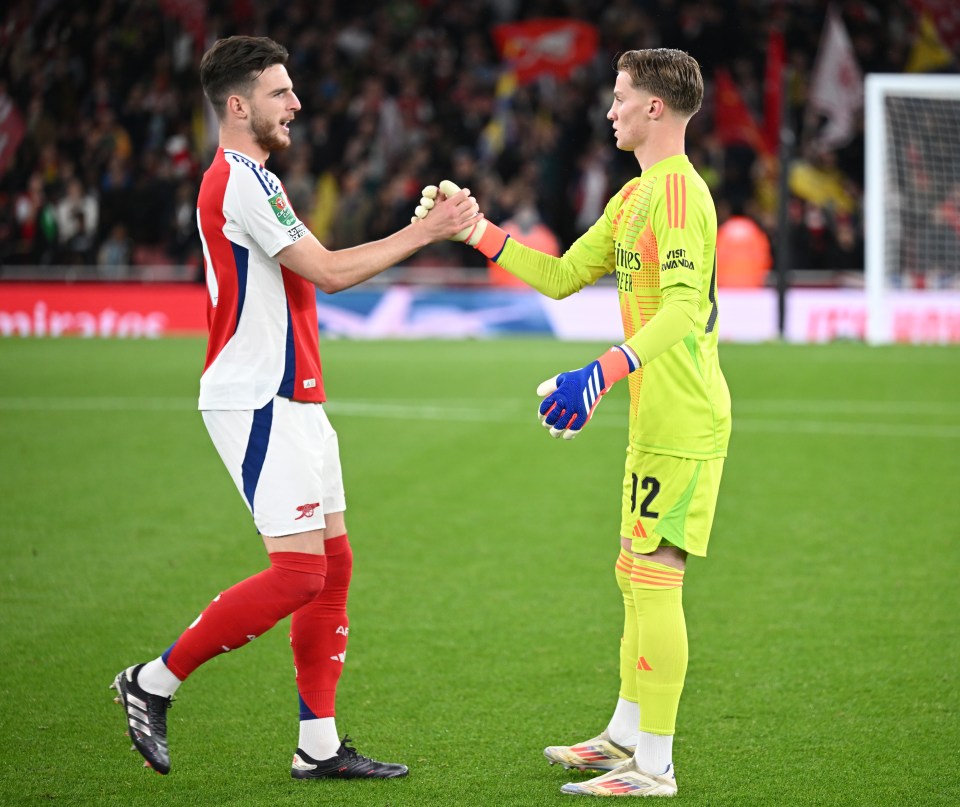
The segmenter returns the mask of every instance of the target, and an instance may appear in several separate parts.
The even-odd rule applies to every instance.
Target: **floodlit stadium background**
[[[289,780],[298,705],[285,625],[208,665],[184,686],[169,717],[174,773],[161,778],[139,768],[107,686],[120,666],[168,645],[217,589],[262,568],[261,543],[194,410],[204,350],[204,293],[192,225],[195,187],[213,145],[195,77],[198,55],[211,36],[252,31],[286,41],[303,112],[294,128],[299,144],[270,163],[329,246],[347,246],[404,224],[424,182],[446,175],[475,189],[492,220],[503,221],[525,201],[566,245],[635,165],[614,151],[606,126],[612,53],[629,47],[668,45],[688,49],[703,63],[709,94],[691,132],[691,156],[713,183],[721,216],[744,212],[765,230],[788,281],[782,341],[776,272],[747,282],[721,275],[721,358],[734,400],[734,430],[708,560],[690,564],[684,593],[692,655],[674,751],[685,804],[952,805],[960,802],[960,630],[958,626],[960,357],[951,288],[938,287],[901,320],[901,341],[941,344],[865,346],[862,113],[847,144],[816,149],[830,118],[806,116],[828,13],[824,3],[643,3],[620,2],[518,3],[209,3],[202,18],[185,2],[81,3],[12,2],[2,12],[0,333],[0,400],[0,802],[6,805],[387,804],[415,807],[567,804],[558,791],[571,774],[545,765],[541,748],[595,735],[615,703],[621,606],[613,575],[626,417],[625,390],[614,389],[578,441],[551,441],[536,423],[536,384],[559,370],[580,365],[619,336],[614,287],[601,285],[557,306],[501,283],[461,245],[440,245],[354,293],[318,298],[330,416],[341,438],[355,568],[348,667],[340,688],[337,723],[361,744],[412,766],[404,782],[302,783]],[[956,70],[952,3],[836,3],[861,74]],[[596,52],[562,79],[545,74],[511,89],[491,26],[559,15],[595,26]],[[798,184],[790,183],[788,256],[782,256],[764,76],[782,29]],[[57,214],[73,177],[98,208],[93,234],[61,243]]]
[[[721,226],[719,282],[727,293],[724,340],[760,341],[781,335],[796,342],[862,339],[866,333],[864,77],[870,74],[956,75],[960,12],[947,0],[911,0],[828,3],[637,3],[576,0],[558,6],[523,2],[398,2],[367,7],[343,2],[183,3],[172,0],[100,3],[97,7],[15,1],[3,13],[4,47],[0,56],[0,280],[197,282],[203,277],[193,209],[199,180],[216,144],[216,125],[199,88],[197,72],[201,52],[218,36],[242,33],[269,34],[290,47],[290,71],[304,108],[293,127],[294,147],[270,158],[298,213],[328,247],[339,248],[381,236],[405,224],[424,184],[446,176],[473,189],[489,219],[523,228],[523,237],[563,250],[598,217],[604,201],[637,171],[632,156],[616,152],[604,114],[609,105],[613,57],[624,49],[665,45],[689,50],[701,63],[706,81],[705,105],[689,127],[689,154],[715,194]],[[512,331],[608,339],[610,327],[572,333],[566,323],[598,322],[593,306],[557,311],[522,295],[504,316],[502,298],[482,293],[507,281],[484,265],[482,257],[453,243],[428,248],[385,275],[380,285],[415,284],[417,304],[450,316],[383,321],[369,312],[412,310],[406,299],[344,296],[321,301],[322,329],[351,336],[489,335]],[[910,293],[891,302],[891,340],[940,343],[960,341],[960,175],[947,169],[939,154],[960,152],[960,116],[956,104],[933,132],[894,147],[889,162],[926,183],[900,202],[916,248],[898,251],[895,288]],[[70,305],[55,288],[0,287],[0,334],[138,335],[203,331],[200,289],[192,302],[166,308],[101,285],[98,299]],[[885,190],[877,204],[897,209],[895,194]],[[924,116],[914,109],[895,129]],[[917,287],[941,292],[914,299]],[[450,296],[451,287],[482,292]],[[872,227],[894,232],[901,221]]]

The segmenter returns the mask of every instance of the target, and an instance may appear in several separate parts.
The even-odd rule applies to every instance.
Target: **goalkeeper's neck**
[[[685,140],[685,134],[688,119],[682,119],[675,115],[665,115],[655,121],[651,121],[647,137],[634,150],[634,154],[642,170],[646,170],[665,159],[686,153]]]

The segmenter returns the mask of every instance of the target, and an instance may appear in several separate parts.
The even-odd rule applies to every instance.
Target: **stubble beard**
[[[254,112],[251,117],[251,129],[255,143],[269,153],[286,149],[290,146],[290,138],[278,134],[276,125],[272,122]]]

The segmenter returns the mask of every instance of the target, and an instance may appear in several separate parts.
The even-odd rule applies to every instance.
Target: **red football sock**
[[[323,590],[328,561],[324,555],[288,552],[269,553],[271,567],[233,586],[216,597],[197,619],[163,655],[163,660],[174,675],[182,681],[199,666],[215,656],[242,646],[271,628],[281,619],[315,598]]]
[[[346,534],[325,541],[325,550],[328,561],[326,584],[323,590],[317,597],[293,613],[290,636],[297,676],[297,686],[300,697],[300,720],[335,716],[335,700],[337,684],[343,669],[349,626],[347,614],[347,599],[352,570],[352,551]]]

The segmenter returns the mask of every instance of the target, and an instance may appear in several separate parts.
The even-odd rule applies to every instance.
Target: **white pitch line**
[[[175,411],[196,410],[196,398],[158,398],[106,397],[49,398],[42,397],[6,398],[0,397],[0,410],[13,411],[83,411],[87,412],[108,411]]]
[[[960,416],[960,403],[941,401],[881,401],[774,399],[735,399],[733,403],[734,414],[746,412],[751,414],[772,413],[804,413],[868,415],[917,415],[922,416],[937,415]]]
[[[789,435],[799,433],[809,435],[824,434],[845,436],[894,437],[944,439],[960,439],[960,426],[912,424],[834,422],[795,420],[769,420],[734,417],[734,430],[781,433]],[[375,418],[477,422],[519,422],[524,416],[518,408],[502,409],[473,409],[430,406],[341,401],[326,405],[331,414],[340,417],[359,416]],[[625,419],[611,414],[599,414],[590,421],[595,427],[627,429]],[[536,406],[530,407],[530,421],[535,420]]]
[[[337,416],[354,416],[395,419],[452,421],[457,422],[501,422],[515,420],[523,410],[515,406],[479,408],[459,405],[455,406],[429,405],[414,403],[407,404],[394,402],[352,401],[332,401],[324,404],[329,414]],[[536,412],[536,405],[532,405],[531,411]]]
[[[787,421],[734,418],[734,433],[741,431],[752,432],[775,433],[790,435],[801,433],[805,435],[829,435],[859,437],[871,437],[949,439],[960,439],[960,426],[911,424],[836,422],[793,420]]]
[[[958,408],[948,403],[920,402],[784,401],[755,399],[735,402],[734,432],[873,437],[947,439],[960,439],[960,425],[936,424],[809,420],[798,416],[787,421],[741,416],[737,412],[819,415],[838,414],[905,415],[958,414]],[[432,404],[362,400],[335,400],[324,405],[334,417],[362,417],[379,419],[487,423],[491,422],[519,424],[526,421],[535,422],[536,401],[528,403],[515,399],[498,399],[486,407],[468,406],[461,400]],[[196,412],[196,400],[192,398],[140,398],[128,397],[54,398],[40,397],[0,398],[0,411],[17,412]],[[593,427],[626,429],[626,420],[622,413],[600,412],[592,421]]]

